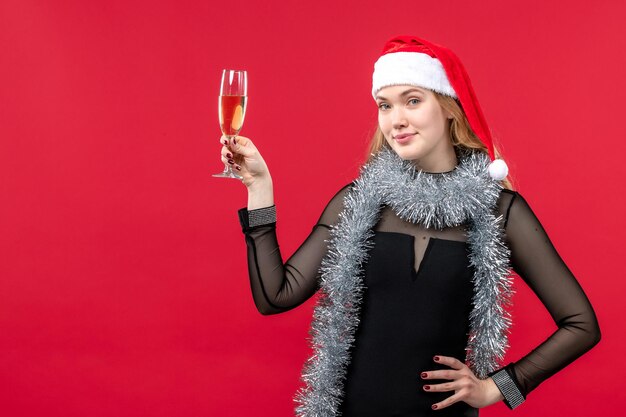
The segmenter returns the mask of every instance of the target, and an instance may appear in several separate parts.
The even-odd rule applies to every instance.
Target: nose
[[[393,128],[396,129],[400,129],[407,126],[408,124],[404,110],[399,106],[398,106],[393,110],[392,115],[392,120],[391,118]]]

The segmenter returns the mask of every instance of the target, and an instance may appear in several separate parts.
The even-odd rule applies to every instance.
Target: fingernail
[[[235,166],[235,167],[239,172],[241,169],[241,167],[239,166]]]
[[[228,163],[232,165],[233,163],[234,165],[234,160],[230,159],[228,159]]]
[[[226,154],[227,158],[233,159],[232,158],[232,154],[230,153],[228,153]]]
[[[439,361],[440,360],[439,356],[434,356],[434,361]]]
[[[234,142],[232,143],[237,144],[236,138],[234,136],[233,141]]]
[[[426,390],[430,390],[430,386],[429,385],[425,385],[424,388]]]
[[[229,140],[225,139],[221,142],[225,145],[228,145],[228,141]]]
[[[421,377],[424,378],[428,377],[427,376],[427,374],[428,373],[425,372],[421,373]]]
[[[435,409],[437,409],[437,405],[435,404],[433,405],[432,406],[433,411]]]

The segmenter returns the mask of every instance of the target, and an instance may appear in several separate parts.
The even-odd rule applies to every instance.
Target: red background
[[[274,181],[282,255],[286,260],[304,240],[329,198],[358,173],[377,116],[370,94],[372,66],[386,39],[396,34],[414,34],[452,48],[465,63],[485,113],[517,181],[517,187],[536,212],[565,261],[583,286],[597,311],[604,337],[596,348],[540,386],[516,412],[516,416],[605,415],[624,403],[622,298],[626,288],[616,263],[623,255],[623,111],[626,38],[624,1],[568,2],[565,8],[556,2],[374,1],[329,2],[86,1],[2,0],[0,8],[0,416],[292,416],[292,399],[308,349],[305,341],[314,300],[286,314],[264,318],[255,310],[249,289],[244,242],[235,211],[247,203],[246,188],[237,181],[211,178],[210,174],[221,170],[217,102],[221,68],[237,67],[249,70],[249,109],[242,134],[254,140],[269,165]],[[543,306],[521,280],[517,280],[511,346],[507,360],[518,360],[556,328]],[[506,415],[509,411],[500,403],[480,412],[485,416]]]

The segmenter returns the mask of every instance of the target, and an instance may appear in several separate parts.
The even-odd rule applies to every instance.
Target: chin
[[[418,159],[419,155],[413,150],[406,147],[400,147],[398,148],[392,148],[401,159],[406,160],[411,160]]]

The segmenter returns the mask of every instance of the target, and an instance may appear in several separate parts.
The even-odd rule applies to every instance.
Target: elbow
[[[599,343],[601,339],[601,333],[599,325],[598,324],[596,320],[594,328],[592,332],[592,340],[591,347],[593,347]]]
[[[257,309],[261,315],[266,316],[279,314],[290,310],[294,307],[280,307],[267,305],[263,305],[261,306],[257,306]]]
[[[266,303],[255,303],[257,310],[261,315],[266,316],[278,314],[284,311],[282,310],[274,307]]]
[[[261,315],[266,316],[270,315],[275,314],[275,310],[270,307],[266,305],[256,305],[257,309],[257,310]]]
[[[566,324],[560,323],[558,327],[567,329],[576,335],[577,342],[582,352],[587,352],[601,341],[601,331],[595,314],[592,311],[590,314],[577,316],[576,319],[569,318]]]
[[[601,338],[601,332],[597,320],[594,319],[590,324],[585,330],[585,335],[580,337],[585,341],[580,344],[583,346],[585,352],[590,350],[600,342]]]
[[[257,309],[260,314],[265,316],[274,315],[286,312],[298,306],[301,303],[290,304],[292,305],[286,305],[283,303],[279,303],[279,299],[277,298],[272,299],[266,296],[259,298],[254,298],[254,302]]]
[[[261,315],[266,316],[267,316],[279,313],[278,312],[270,308],[266,307],[259,307],[261,308],[257,308],[257,309]]]
[[[599,343],[601,339],[601,332],[597,318],[595,314],[592,314],[591,325],[588,332],[589,336],[589,349],[590,349]]]

